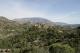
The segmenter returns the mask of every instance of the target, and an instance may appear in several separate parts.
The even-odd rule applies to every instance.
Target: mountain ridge
[[[13,23],[17,25],[19,24],[24,24],[24,23],[31,23],[31,24],[45,24],[51,26],[71,27],[74,28],[80,26],[80,24],[67,24],[67,23],[62,23],[62,22],[54,22],[44,18],[41,18],[41,17],[31,17],[31,18],[17,18],[17,19],[10,20],[7,18],[6,17],[0,16],[0,23],[5,22],[5,23],[10,23],[10,24]],[[17,23],[17,24],[16,24]]]
[[[26,23],[30,23],[35,24],[39,23],[40,24],[46,24],[50,26],[59,26],[67,28],[75,28],[79,26],[80,26],[80,24],[69,24],[61,22],[54,22],[44,18],[38,17],[33,17],[29,18],[21,18],[15,19],[13,20],[21,24]]]
[[[31,22],[33,24],[39,23],[42,24],[49,24],[53,26],[54,25],[66,25],[67,23],[58,22],[54,22],[44,18],[37,17],[34,17],[30,18],[22,18],[14,19],[14,21],[15,21],[22,24],[24,23]]]

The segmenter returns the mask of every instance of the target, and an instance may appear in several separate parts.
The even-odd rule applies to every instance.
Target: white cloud
[[[28,6],[26,3],[24,8],[24,4],[23,0],[11,0],[7,1],[3,0],[6,2],[1,2],[1,0],[0,1],[0,16],[4,16],[9,18],[10,19],[20,18],[29,17],[41,17],[46,18],[53,21],[59,22],[63,22],[72,23],[72,20],[74,22],[76,23],[77,22],[80,23],[80,22],[76,21],[76,22],[75,21],[75,20],[79,20],[80,18],[79,19],[80,16],[77,15],[78,13],[80,15],[80,13],[76,12],[69,12],[65,14],[66,13],[62,14],[61,12],[61,14],[57,13],[57,15],[55,12],[51,13],[47,11],[46,12],[46,8],[44,11],[40,10],[37,10],[30,8],[29,4]],[[74,20],[73,18],[74,16]],[[79,18],[76,18],[77,17]]]
[[[71,24],[75,24],[78,23],[76,24],[80,23],[79,19],[80,21],[80,13],[78,12],[70,12],[72,13],[65,14],[61,16],[56,16],[50,20],[57,22],[62,22]]]
[[[59,19],[60,17],[63,17],[63,16],[56,15],[56,16],[53,15],[50,15],[48,12],[45,12],[46,11],[34,10],[30,8],[30,6],[29,5],[25,5],[26,7],[24,7],[24,1],[23,0],[9,0],[9,1],[4,0],[6,2],[2,3],[2,5],[0,5],[1,8],[0,8],[0,16],[5,16],[5,17],[8,17],[9,19],[14,19],[14,18],[22,18],[22,17],[44,17],[44,18],[58,17],[56,19],[58,18]],[[51,1],[57,1],[57,0],[46,0],[51,2]],[[41,0],[39,0],[40,2]],[[36,1],[36,0],[33,0]],[[38,1],[38,0],[37,0]],[[43,0],[42,1],[43,1]],[[44,0],[45,1],[45,0]],[[45,9],[46,10],[46,9]]]
[[[14,18],[21,18],[21,17],[45,17],[46,16],[46,13],[45,12],[37,11],[30,8],[29,6],[26,5],[26,8],[25,7],[23,7],[23,4],[22,1],[19,1],[17,2],[17,1],[15,2],[15,1],[10,1],[10,2],[8,2],[8,5],[6,5],[7,7],[5,7],[5,5],[0,9],[0,16],[5,16],[5,17],[8,17],[9,19],[14,19]],[[4,9],[4,7],[6,8]],[[8,5],[9,5],[9,6]]]

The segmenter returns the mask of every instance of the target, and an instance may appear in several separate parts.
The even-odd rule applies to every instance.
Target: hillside
[[[9,36],[14,35],[13,33],[15,33],[15,30],[18,30],[20,25],[21,24],[19,24],[16,22],[8,19],[4,17],[0,16],[0,39],[5,38]]]
[[[53,22],[49,20],[43,18],[37,17],[33,17],[31,18],[20,18],[12,20],[15,21],[18,23],[23,24],[27,23],[32,24],[45,24],[49,26],[58,26],[63,27],[68,29],[69,28],[75,28],[79,26],[80,26],[80,24],[70,24],[59,22],[54,22],[56,21]]]
[[[22,18],[14,19],[14,21],[15,21],[22,24],[25,23],[38,24],[45,24],[53,26],[58,25],[66,25],[66,23],[57,22],[53,22],[49,20],[43,18],[37,17],[34,17],[30,18]]]
[[[75,26],[79,26],[75,28],[71,28],[69,27],[71,26],[73,27],[73,25],[66,24],[65,23],[53,22],[50,21],[42,18],[25,18],[13,20],[10,20],[4,17],[0,17],[0,49],[2,49],[0,52],[1,52],[5,53],[3,52],[5,49],[5,52],[20,53],[80,53],[80,46],[79,48],[80,44],[80,26],[78,25],[74,25]],[[64,27],[61,27],[62,26]]]
[[[15,21],[22,24],[25,23],[37,24],[41,24],[52,25],[50,26],[55,25],[54,23],[49,20],[42,18],[36,17],[32,17],[34,18],[27,18],[15,19],[13,20]]]

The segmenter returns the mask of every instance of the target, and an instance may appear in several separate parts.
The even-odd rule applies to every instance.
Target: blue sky
[[[31,17],[40,17],[48,19],[55,22],[63,22],[73,24],[80,24],[80,0],[0,0],[0,16],[4,16],[10,19],[20,18]]]

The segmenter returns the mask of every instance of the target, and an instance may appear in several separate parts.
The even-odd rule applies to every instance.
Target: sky
[[[0,16],[4,16],[8,18],[8,19],[23,18],[39,17],[40,17],[51,20],[51,21],[56,22],[62,22],[72,24],[80,24],[80,0],[0,0]]]

